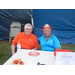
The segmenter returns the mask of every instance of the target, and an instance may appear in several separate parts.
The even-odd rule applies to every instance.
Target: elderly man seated
[[[33,48],[35,50],[39,48],[39,46],[37,38],[34,34],[30,33],[32,32],[32,25],[29,23],[27,23],[24,27],[24,32],[21,32],[17,34],[12,43],[11,49],[12,51],[12,55],[16,54],[15,53],[15,49],[18,43],[20,43],[21,47],[21,48],[28,49],[32,50]]]

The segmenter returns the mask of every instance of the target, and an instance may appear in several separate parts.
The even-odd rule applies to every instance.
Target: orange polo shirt
[[[12,45],[13,45],[17,46],[18,42],[20,43],[21,47],[21,48],[30,49],[37,48],[38,50],[39,46],[38,41],[36,36],[33,34],[32,33],[28,36],[25,35],[25,32],[20,32],[22,33],[18,33],[14,39],[12,43]]]

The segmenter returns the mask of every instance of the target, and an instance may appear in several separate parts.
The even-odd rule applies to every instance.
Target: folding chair
[[[21,23],[19,22],[12,22],[10,26],[10,30],[9,37],[9,44],[10,44],[16,35],[20,32],[21,32]]]

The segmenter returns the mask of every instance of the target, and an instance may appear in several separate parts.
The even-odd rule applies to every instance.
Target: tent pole
[[[34,26],[33,15],[33,9],[31,9],[31,21],[33,28],[33,34],[34,32]]]

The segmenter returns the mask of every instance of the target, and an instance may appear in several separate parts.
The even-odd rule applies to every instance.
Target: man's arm
[[[15,53],[15,50],[16,46],[14,45],[12,45],[11,47],[12,53],[12,57]]]
[[[55,50],[60,50],[60,43],[57,37],[54,38],[55,42],[54,40],[55,46]]]
[[[15,37],[12,42],[11,48],[12,52],[12,56],[13,55],[15,54],[15,50],[17,43],[18,39],[20,35],[20,33],[18,33]]]
[[[37,48],[33,48],[32,50],[37,50]]]

